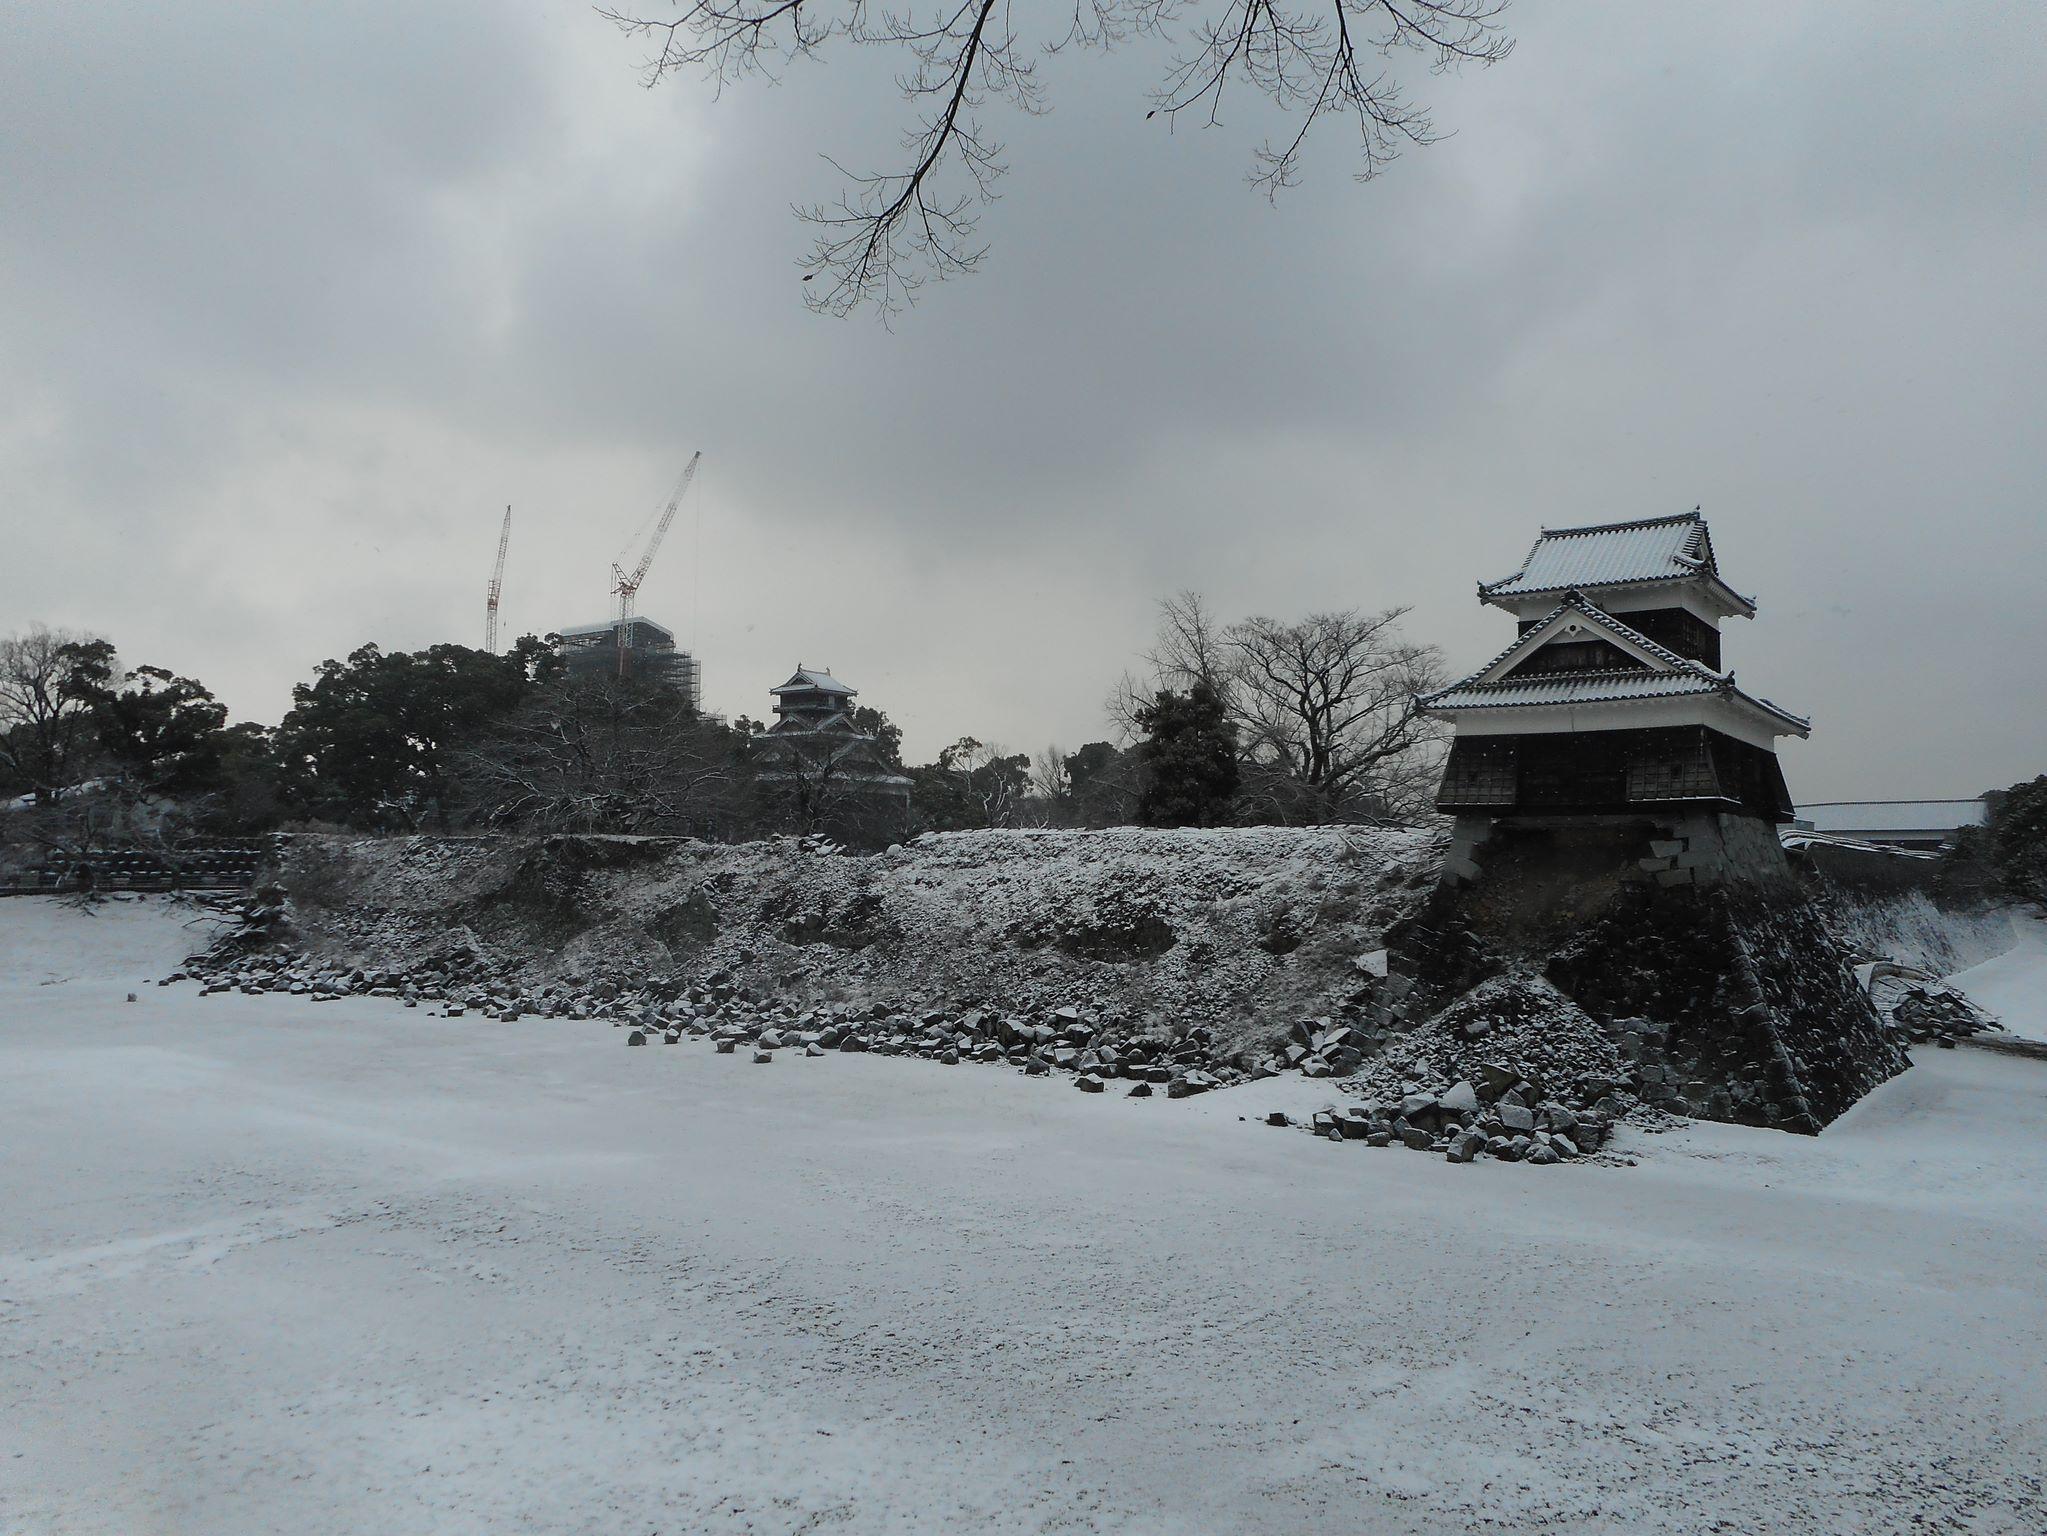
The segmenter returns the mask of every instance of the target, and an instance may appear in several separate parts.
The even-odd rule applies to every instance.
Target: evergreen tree
[[[1068,793],[1075,798],[1085,797],[1093,784],[1118,755],[1116,746],[1104,740],[1084,744],[1080,749],[1064,756],[1062,760],[1067,782]]]
[[[1987,830],[1989,862],[2003,891],[2020,900],[2047,907],[2047,774],[2027,783],[2013,786],[1995,800]]]
[[[93,700],[106,688],[115,671],[115,648],[105,640],[57,631],[38,625],[19,635],[0,637],[0,781],[12,792],[32,792],[38,805],[52,805],[88,773],[96,746],[93,717]]]
[[[1199,682],[1185,692],[1162,691],[1136,714],[1146,737],[1137,748],[1144,776],[1138,804],[1138,821],[1151,826],[1213,826],[1229,824],[1240,777],[1236,733],[1216,692]]]
[[[154,666],[141,666],[129,672],[121,689],[102,685],[92,690],[92,707],[99,745],[109,769],[143,795],[191,793],[215,788],[221,774],[227,711],[203,684]]]
[[[277,741],[288,792],[306,815],[366,828],[407,828],[446,821],[447,770],[453,750],[474,742],[509,716],[553,670],[553,660],[540,642],[523,640],[505,655],[496,655],[449,643],[413,653],[384,653],[374,643],[359,648],[344,661],[323,661],[313,682],[294,687],[294,706],[278,727]]]
[[[850,715],[850,723],[856,733],[873,738],[877,757],[888,768],[898,770],[902,768],[900,753],[901,731],[882,710],[866,706],[855,706]]]

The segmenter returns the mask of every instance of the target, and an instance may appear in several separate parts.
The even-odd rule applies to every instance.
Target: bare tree
[[[642,685],[605,678],[544,684],[497,732],[456,753],[454,780],[459,794],[485,822],[547,832],[680,833],[709,836],[725,818],[733,764],[718,727],[704,724],[677,695]]]
[[[1143,653],[1144,674],[1123,673],[1105,706],[1111,721],[1127,742],[1141,733],[1137,715],[1154,704],[1157,693],[1166,690],[1184,692],[1198,685],[1207,687],[1228,704],[1232,683],[1233,658],[1226,638],[1226,627],[1218,621],[1202,595],[1189,589],[1158,601],[1158,622],[1151,648]]]
[[[100,899],[100,880],[112,855],[132,860],[138,855],[155,868],[150,873],[169,889],[178,887],[190,871],[192,856],[187,838],[194,815],[190,805],[138,794],[131,786],[117,782],[98,793],[67,795],[60,802],[35,806],[0,819],[0,843],[14,843],[52,889],[66,891],[87,904]],[[132,861],[127,878],[135,878]]]
[[[891,49],[907,57],[898,87],[918,109],[897,170],[858,173],[832,162],[846,182],[837,204],[797,210],[819,229],[803,281],[826,280],[804,293],[811,308],[838,315],[870,302],[886,317],[911,299],[922,282],[975,269],[984,253],[977,220],[1003,170],[1003,149],[981,128],[980,111],[993,98],[1029,115],[1044,109],[1039,59],[1073,49],[1107,49],[1142,37],[1172,51],[1146,117],[1174,124],[1184,115],[1207,127],[1221,123],[1224,98],[1240,86],[1267,99],[1296,124],[1291,132],[1257,149],[1251,181],[1269,195],[1297,181],[1305,139],[1318,120],[1337,115],[1353,123],[1361,150],[1357,179],[1373,177],[1406,146],[1430,143],[1437,135],[1427,110],[1410,100],[1391,70],[1396,57],[1417,56],[1436,71],[1499,62],[1513,46],[1501,27],[1508,0],[1077,0],[1036,36],[1021,33],[1010,0],[906,0],[887,8],[862,0],[676,0],[672,17],[605,9],[606,19],[655,45],[643,76],[649,86],[683,70],[700,71],[719,89],[749,76],[780,80],[785,65],[843,45]]]
[[[1282,798],[1295,802],[1287,819],[1346,819],[1360,815],[1404,815],[1415,809],[1417,790],[1432,782],[1441,727],[1420,713],[1416,696],[1441,684],[1444,663],[1436,647],[1409,642],[1398,631],[1404,607],[1371,614],[1353,610],[1312,615],[1294,624],[1257,616],[1229,628],[1225,638],[1232,656],[1230,703],[1248,763],[1265,771],[1246,787],[1283,812]]]
[[[0,768],[29,788],[39,805],[51,805],[72,787],[94,740],[92,710],[97,690],[105,686],[114,672],[114,648],[105,640],[37,624],[20,634],[0,639]]]
[[[1440,763],[1441,727],[1419,713],[1415,696],[1441,684],[1443,661],[1436,648],[1406,641],[1398,627],[1407,611],[1317,613],[1292,624],[1258,616],[1235,624],[1221,625],[1201,595],[1184,591],[1159,603],[1159,625],[1141,674],[1125,674],[1108,701],[1108,713],[1128,741],[1139,733],[1139,716],[1164,692],[1212,691],[1236,731],[1243,770],[1237,800],[1247,817],[1286,823],[1384,816],[1405,819],[1426,809]]]
[[[928,788],[935,784],[940,793],[926,796],[925,811],[946,827],[1005,827],[1012,824],[1031,784],[1030,760],[1025,754],[1007,754],[999,744],[985,744],[969,735],[942,749],[933,767],[918,770]]]
[[[1064,751],[1055,743],[1048,743],[1033,759],[1030,771],[1030,791],[1035,797],[1055,806],[1064,804],[1072,795],[1072,779]]]

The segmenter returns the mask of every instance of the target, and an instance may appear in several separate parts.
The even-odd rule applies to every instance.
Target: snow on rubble
[[[322,997],[369,989],[489,1014],[605,1015],[658,1030],[764,1029],[832,1047],[850,1030],[869,1049],[915,1041],[964,1053],[1042,1046],[1057,1066],[1100,1065],[1199,1046],[1203,1062],[1237,1078],[1261,1065],[1294,1019],[1361,1022],[1385,928],[1412,910],[1433,883],[1440,838],[1399,829],[945,833],[867,857],[791,840],[734,846],[628,839],[294,839],[283,866],[283,899],[254,914],[257,930],[193,966],[214,986],[279,988]]]
[[[816,839],[729,846],[634,838],[295,838],[288,844],[281,891],[250,911],[250,925],[180,971],[214,991],[283,992],[324,1000],[369,993],[461,1017],[603,1019],[632,1047],[702,1038],[761,1067],[789,1054],[903,1054],[947,1064],[1003,1065],[1095,1093],[1180,1099],[1285,1073],[1335,1081],[1315,1113],[1301,1117],[1278,1105],[1264,1117],[1335,1139],[1545,1165],[1599,1152],[1622,1120],[1661,1125],[1715,1091],[1657,1018],[1585,1010],[1523,962],[1411,1021],[1388,1017],[1388,943],[1431,891],[1440,840],[1418,832],[1378,829],[1119,830],[1089,833],[997,831],[936,835],[874,855],[849,855]]]

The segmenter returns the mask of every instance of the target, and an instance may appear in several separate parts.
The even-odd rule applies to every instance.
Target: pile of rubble
[[[1277,1024],[1321,1014],[1358,1024],[1377,978],[1359,963],[1434,885],[1437,833],[1377,828],[1121,829],[1094,832],[1006,830],[930,834],[877,854],[847,855],[817,841],[786,838],[730,845],[670,839],[296,836],[287,842],[275,876],[298,934],[272,944],[413,975],[442,961],[455,934],[511,989],[561,982],[573,996],[601,977],[694,983],[722,973],[797,1010],[877,999],[914,1018],[931,1009],[991,1008],[1036,1019],[1064,1004],[1098,1015],[1109,1034],[1176,1037],[1190,1026],[1210,1026],[1218,1052],[1245,1070],[1270,1056]]]
[[[1323,1136],[1437,1152],[1462,1163],[1482,1155],[1541,1164],[1570,1160],[1602,1147],[1618,1119],[1636,1112],[1648,1096],[1640,1080],[1643,1031],[1659,1027],[1638,1019],[1601,1025],[1539,977],[1511,975],[1484,982],[1422,1025],[1393,1039],[1342,1086],[1362,1102],[1316,1116],[1312,1129]]]
[[[1389,1036],[1386,1032],[1356,1022],[1346,1023],[1324,1016],[1297,1020],[1291,1027],[1288,1041],[1262,1064],[1263,1076],[1293,1069],[1310,1078],[1341,1078],[1358,1070],[1364,1061],[1384,1047]]]
[[[519,987],[496,975],[458,940],[445,957],[408,971],[333,965],[290,951],[250,950],[246,937],[237,936],[158,982],[197,981],[203,995],[231,991],[249,994],[281,993],[319,1002],[357,996],[386,998],[453,1018],[473,1015],[509,1023],[528,1017],[611,1021],[630,1046],[707,1037],[721,1053],[745,1048],[755,1062],[770,1063],[779,1051],[817,1056],[834,1051],[916,1056],[950,1065],[964,1061],[1017,1066],[1029,1075],[1071,1074],[1082,1091],[1099,1092],[1120,1079],[1130,1096],[1179,1098],[1270,1073],[1218,1060],[1211,1030],[1199,1025],[1170,1037],[1146,1033],[1112,1039],[1100,1015],[1076,1003],[1022,1013],[977,1007],[904,1009],[883,1003],[796,1006],[763,998],[724,972],[687,985],[667,975],[651,975],[634,987],[603,980],[581,988],[560,980]]]
[[[1594,1018],[1623,999],[1586,1000],[1524,966],[1478,981],[1416,1024],[1371,1001],[1386,985],[1379,952],[1359,957],[1336,1008],[1298,1021],[1275,1048],[1252,1006],[1197,1014],[1157,1009],[1104,967],[1022,988],[964,976],[852,974],[840,967],[837,996],[788,985],[788,973],[746,958],[697,970],[649,951],[641,963],[550,969],[525,950],[482,939],[449,911],[437,927],[398,913],[363,916],[406,933],[405,945],[344,944],[296,929],[297,910],[278,889],[241,908],[242,926],[165,982],[190,978],[209,992],[285,993],[316,1001],[368,995],[443,1013],[508,1021],[529,1017],[609,1021],[629,1047],[699,1038],[766,1065],[779,1055],[866,1052],[1014,1067],[1032,1076],[1066,1075],[1081,1092],[1176,1098],[1289,1072],[1326,1080],[1350,1103],[1315,1116],[1311,1129],[1330,1138],[1433,1151],[1459,1162],[1484,1156],[1549,1165],[1597,1152],[1621,1119],[1657,1124],[1669,1114],[1713,1113],[1714,1065],[1679,1047],[1683,1029],[1701,1030],[1696,1003],[1669,1010],[1677,1025],[1637,1015],[1660,1007]],[[1941,1043],[1992,1026],[1962,998],[1939,985],[1910,986],[1888,1010],[1900,1033]],[[367,948],[382,949],[382,963],[355,963]]]
[[[803,1008],[763,999],[723,972],[687,986],[658,974],[631,988],[604,981],[582,990],[557,981],[524,988],[498,981],[459,939],[445,958],[407,971],[326,964],[302,954],[227,942],[159,982],[197,981],[203,992],[278,993],[319,1001],[362,996],[385,998],[452,1018],[474,1016],[511,1023],[526,1017],[610,1021],[630,1048],[697,1038],[765,1065],[782,1055],[822,1056],[834,1052],[913,1056],[941,1063],[1007,1064],[1031,1076],[1068,1075],[1080,1091],[1176,1099],[1298,1068],[1317,1077],[1358,1070],[1370,1041],[1360,1032],[1322,1018],[1299,1021],[1285,1050],[1248,1068],[1218,1058],[1210,1030],[1199,1025],[1174,1038],[1113,1038],[1093,1011],[1072,1003],[1030,1015],[977,1007],[905,1010],[882,1004],[834,1004]],[[1404,1038],[1349,1087],[1363,1102],[1316,1115],[1313,1129],[1329,1137],[1442,1152],[1455,1162],[1485,1155],[1546,1165],[1594,1152],[1633,1101],[1614,1097],[1622,1085],[1593,1074],[1558,1075],[1558,1040],[1534,1041],[1538,1018],[1559,1012],[1541,982],[1489,984],[1426,1029]],[[1441,1083],[1445,1064],[1490,1055],[1447,1086]],[[1495,1039],[1491,1052],[1476,1051],[1476,1041]]]
[[[1489,1071],[1478,1084],[1464,1079],[1438,1094],[1415,1082],[1404,1083],[1398,1100],[1369,1099],[1362,1103],[1316,1113],[1311,1129],[1330,1139],[1359,1140],[1370,1146],[1400,1145],[1411,1149],[1444,1154],[1450,1162],[1471,1162],[1481,1155],[1545,1166],[1599,1150],[1610,1132],[1612,1121],[1602,1114],[1576,1111],[1546,1096],[1534,1084]],[[1279,1125],[1291,1123],[1284,1113],[1274,1113],[1267,1121]]]
[[[1893,1026],[1903,1031],[1915,1043],[1933,1043],[1939,1048],[1953,1048],[1957,1040],[2002,1028],[1999,1022],[1957,991],[1934,982],[1904,982],[1885,1004],[1885,1012]]]
[[[1026,1009],[842,1001],[808,1005],[765,997],[726,971],[693,980],[655,972],[630,983],[539,978],[493,966],[463,929],[450,930],[439,953],[406,968],[389,968],[324,961],[297,949],[284,908],[259,904],[246,911],[244,927],[158,984],[197,981],[204,993],[286,994],[318,1002],[368,995],[441,1014],[511,1022],[529,1017],[610,1022],[630,1047],[697,1039],[765,1065],[786,1054],[816,1056],[839,1052],[914,1056],[945,1064],[1003,1064],[1033,1076],[1067,1075],[1081,1092],[1180,1098],[1289,1071],[1330,1079],[1359,1101],[1315,1116],[1313,1130],[1333,1138],[1437,1151],[1458,1162],[1484,1155],[1541,1164],[1572,1160],[1601,1147],[1615,1121],[1642,1101],[1630,1087],[1633,1029],[1656,1028],[1635,1020],[1602,1029],[1546,983],[1527,977],[1488,981],[1419,1029],[1391,1036],[1324,1016],[1299,1020],[1284,1047],[1269,1055],[1228,1057],[1205,1024],[1161,1033],[1086,1001]]]
[[[715,984],[649,1010],[625,1038],[628,1045],[643,1045],[656,1038],[673,1045],[687,1036],[708,1037],[722,1054],[746,1049],[755,1063],[771,1063],[779,1051],[820,1056],[832,1051],[914,1056],[952,1066],[965,1062],[1018,1067],[1029,1076],[1071,1073],[1080,1091],[1102,1093],[1113,1079],[1128,1080],[1128,1096],[1181,1098],[1243,1079],[1244,1074],[1211,1062],[1208,1031],[1198,1028],[1176,1041],[1141,1038],[1108,1042],[1098,1022],[1077,1006],[1063,1005],[1036,1019],[988,1010],[927,1010],[915,1017],[878,1004],[862,1007],[841,1004],[797,1011],[734,997],[720,998]]]

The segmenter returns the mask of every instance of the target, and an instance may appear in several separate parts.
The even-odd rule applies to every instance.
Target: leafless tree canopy
[[[984,743],[968,735],[941,750],[933,767],[918,772],[925,789],[941,802],[941,821],[945,826],[1006,827],[1015,824],[1031,785],[1031,768],[1026,755],[1008,753],[1001,745]]]
[[[0,767],[33,791],[39,804],[55,802],[70,785],[92,743],[90,698],[80,685],[107,677],[112,665],[112,648],[86,635],[34,625],[20,634],[0,637]]]
[[[757,753],[766,761],[760,779],[768,808],[791,830],[805,834],[821,831],[843,819],[856,807],[863,788],[861,773],[867,762],[860,738],[822,733],[808,733],[769,739],[770,745]]]
[[[497,733],[458,753],[454,772],[458,791],[486,823],[552,833],[581,832],[708,834],[723,820],[733,765],[718,731],[704,727],[676,696],[607,679],[562,681],[543,686]]]
[[[1159,618],[1152,647],[1143,654],[1144,672],[1123,674],[1105,706],[1113,724],[1127,741],[1142,733],[1137,716],[1162,688],[1183,693],[1200,684],[1228,701],[1232,660],[1225,639],[1226,626],[1213,613],[1200,593],[1185,590],[1158,602]]]
[[[1419,713],[1417,695],[1439,686],[1444,675],[1438,650],[1402,639],[1398,626],[1407,609],[1395,608],[1372,614],[1350,611],[1314,615],[1292,624],[1257,616],[1229,628],[1227,642],[1233,657],[1230,700],[1248,760],[1278,782],[1265,792],[1306,792],[1313,808],[1333,818],[1347,811],[1400,816],[1414,810],[1434,781],[1440,727]]]
[[[1391,70],[1397,56],[1416,55],[1437,71],[1500,61],[1512,47],[1501,24],[1509,0],[1080,0],[1055,9],[1041,31],[1022,31],[1011,0],[907,0],[887,9],[861,0],[676,0],[673,16],[605,9],[605,17],[655,46],[644,73],[649,86],[683,70],[701,71],[718,88],[753,75],[780,80],[784,66],[841,44],[893,48],[907,59],[897,83],[916,110],[897,169],[859,172],[834,163],[847,183],[837,203],[798,208],[819,232],[806,266],[806,300],[815,310],[842,315],[865,303],[892,314],[927,280],[974,269],[984,253],[976,226],[1003,169],[1003,147],[986,135],[980,116],[992,99],[1031,115],[1045,106],[1038,63],[1065,50],[1151,40],[1172,51],[1146,117],[1215,125],[1240,90],[1263,97],[1288,117],[1292,128],[1256,150],[1251,181],[1270,195],[1298,180],[1304,143],[1317,121],[1333,115],[1350,121],[1359,137],[1358,180],[1372,178],[1405,147],[1437,137],[1429,113],[1409,97]]]
[[[1215,692],[1237,732],[1245,772],[1238,802],[1256,819],[1291,822],[1351,819],[1362,816],[1407,817],[1427,808],[1440,762],[1441,727],[1419,713],[1415,697],[1443,683],[1443,660],[1436,648],[1407,641],[1399,628],[1407,610],[1323,612],[1291,623],[1260,617],[1222,624],[1199,594],[1184,591],[1160,602],[1158,631],[1140,674],[1125,674],[1110,697],[1108,711],[1127,739],[1137,733],[1136,713],[1161,690],[1185,691],[1200,684]]]

